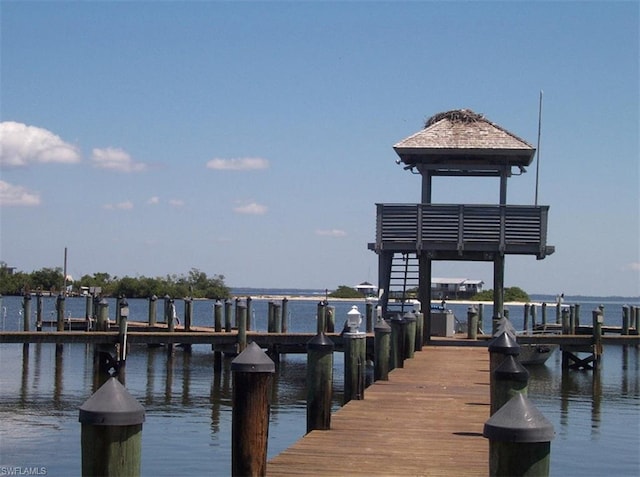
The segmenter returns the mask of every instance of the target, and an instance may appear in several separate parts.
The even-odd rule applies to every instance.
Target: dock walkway
[[[488,442],[482,435],[484,424],[489,417],[490,404],[489,385],[489,354],[486,348],[472,347],[434,347],[428,346],[404,362],[404,368],[398,368],[389,373],[389,381],[378,381],[366,388],[364,400],[351,401],[334,413],[329,431],[312,431],[268,462],[267,476],[351,476],[355,475],[404,476],[486,476],[488,472]]]

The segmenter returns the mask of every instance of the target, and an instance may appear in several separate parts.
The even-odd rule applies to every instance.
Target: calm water
[[[231,376],[228,359],[221,374],[213,374],[213,355],[208,345],[196,345],[190,354],[178,348],[170,359],[164,349],[133,345],[127,359],[126,389],[146,408],[146,420],[143,427],[142,474],[146,476],[184,475],[203,475],[226,476],[230,474],[231,438]],[[606,346],[600,372],[584,371],[561,372],[560,352],[552,356],[544,366],[531,369],[529,396],[555,427],[556,437],[552,444],[551,473],[558,476],[640,475],[640,356],[638,348]],[[64,476],[80,474],[80,425],[78,421],[78,408],[92,393],[92,347],[88,345],[65,345],[62,354],[56,357],[54,344],[30,345],[25,353],[22,344],[0,344],[0,474],[10,467],[46,468],[47,475]],[[269,439],[269,457],[276,455],[301,437],[306,430],[305,375],[306,356],[302,355],[284,355],[274,381]],[[289,302],[289,330],[314,332],[317,302],[293,301]],[[21,299],[4,296],[2,306],[7,309],[0,325],[6,330],[22,329]],[[334,354],[334,409],[339,407],[343,387],[343,365],[341,353]],[[195,301],[194,306],[194,325],[212,324],[212,301]],[[253,329],[266,330],[267,301],[253,300]],[[348,310],[355,303],[364,313],[364,302],[330,302],[336,309],[336,327],[341,327]],[[131,319],[147,320],[147,300],[130,300]],[[605,303],[606,324],[620,325],[621,304]],[[84,316],[85,299],[68,298],[65,309],[73,316]],[[589,322],[592,309],[600,302],[582,302],[582,322]],[[510,316],[517,328],[522,326],[522,307],[510,307]],[[44,298],[45,319],[53,317],[54,299]],[[457,317],[466,317],[466,305],[450,305]],[[485,325],[492,311],[489,305],[485,310]],[[182,301],[177,301],[178,314],[182,316]],[[111,317],[116,302],[110,301]],[[35,299],[31,308],[35,314]]]

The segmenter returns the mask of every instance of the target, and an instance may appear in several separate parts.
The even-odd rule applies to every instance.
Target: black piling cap
[[[144,422],[145,418],[145,411],[143,407],[126,389],[115,377],[111,377],[88,399],[81,406],[79,412],[79,422],[86,424],[106,426],[127,426],[140,424]]]
[[[508,355],[518,355],[520,352],[520,347],[515,338],[512,334],[506,331],[504,331],[489,342],[488,349],[490,353],[496,353]]]
[[[377,321],[374,328],[374,332],[383,333],[391,333],[391,327],[385,320],[381,319],[379,320],[377,320]]]
[[[514,355],[507,355],[502,362],[498,365],[494,371],[495,380],[506,381],[510,381],[527,382],[529,378],[529,372],[517,359]]]
[[[484,425],[483,436],[493,441],[503,442],[528,443],[550,442],[555,436],[553,425],[533,404],[527,397],[522,394],[518,393],[486,421]]]
[[[334,342],[323,333],[319,333],[307,342],[307,350],[333,351],[335,347]]]
[[[242,353],[241,353],[231,362],[231,372],[237,372],[262,373],[275,373],[275,364],[259,346],[255,342],[251,342]]]

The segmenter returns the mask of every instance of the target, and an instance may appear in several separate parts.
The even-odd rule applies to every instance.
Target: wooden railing
[[[493,252],[523,254],[534,254],[541,258],[553,252],[553,248],[546,245],[548,206],[493,205],[447,204],[377,204],[377,231],[375,248],[378,250],[415,248],[419,250],[454,250],[461,254],[466,251]]]

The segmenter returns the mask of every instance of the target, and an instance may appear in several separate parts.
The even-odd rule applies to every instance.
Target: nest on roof
[[[461,109],[457,110],[452,110],[444,112],[439,113],[431,117],[427,120],[425,124],[425,129],[436,123],[444,119],[447,119],[455,123],[470,123],[479,121],[484,120],[484,116],[467,109]]]

